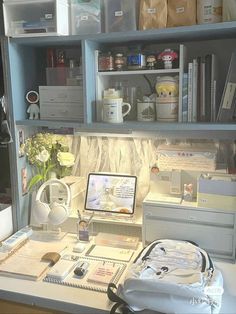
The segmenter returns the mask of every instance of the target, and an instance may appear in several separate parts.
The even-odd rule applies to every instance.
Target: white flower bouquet
[[[28,185],[29,190],[35,185],[39,183],[44,182],[48,180],[50,172],[54,172],[56,174],[57,178],[61,178],[65,176],[70,175],[75,161],[75,156],[69,152],[69,148],[66,142],[66,137],[61,135],[57,135],[48,133],[37,133],[31,137],[26,140],[23,148],[30,164],[34,166],[35,175],[31,179]]]

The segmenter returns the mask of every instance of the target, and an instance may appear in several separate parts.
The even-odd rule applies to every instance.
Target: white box
[[[57,120],[72,120],[80,122],[83,122],[84,118],[83,97],[83,87],[79,86],[39,86],[40,108],[40,119]]]
[[[236,208],[236,175],[217,174],[215,175],[211,175],[209,176],[205,175],[201,175],[199,178],[198,183],[197,204],[199,207],[220,209],[235,210]]]
[[[0,204],[0,241],[4,240],[5,239],[10,236],[13,232],[12,212],[12,207],[9,205],[4,204]]]
[[[12,37],[27,37],[59,35],[69,35],[69,11],[68,7],[67,0],[26,0],[24,1],[5,1],[3,4],[3,11],[4,21],[5,35]]]

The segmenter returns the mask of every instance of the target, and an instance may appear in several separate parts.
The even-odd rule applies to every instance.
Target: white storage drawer
[[[64,104],[60,103],[44,103],[44,104],[40,106],[40,117],[41,119],[56,120],[75,120],[79,122],[83,122],[83,104],[71,103]]]
[[[233,230],[225,227],[217,227],[213,226],[196,224],[192,223],[186,224],[188,223],[177,221],[169,221],[160,219],[147,216],[145,220],[145,235],[146,242],[150,242],[157,239],[169,238],[174,239],[190,240],[196,242],[200,246],[208,251],[208,252],[213,253],[216,255],[221,255],[232,256],[233,249],[233,239],[234,237]]]
[[[153,240],[165,238],[188,240],[194,241],[200,246],[210,252],[212,256],[234,260],[235,260],[236,232],[236,225],[235,213],[231,211],[231,212],[208,209],[179,205],[172,205],[143,201],[143,227],[142,231],[143,241],[143,245],[145,245]]]
[[[69,31],[69,22],[68,13],[69,11],[68,7],[67,0],[29,0],[25,1],[7,1],[3,3],[4,24],[5,30],[5,35],[13,37],[29,36],[62,35],[68,35]]]
[[[162,206],[158,207],[150,205],[144,205],[146,215],[152,215],[156,217],[159,217],[174,220],[188,221],[213,225],[221,225],[234,226],[234,213],[224,213],[208,211],[197,209],[191,209],[187,208],[185,209],[177,207],[178,208],[167,208]]]
[[[83,87],[77,86],[39,86],[40,105],[43,103],[68,103],[79,102],[83,102]]]

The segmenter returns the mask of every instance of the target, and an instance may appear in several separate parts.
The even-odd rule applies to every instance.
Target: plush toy
[[[29,106],[27,110],[27,113],[29,113],[29,119],[39,119],[39,112],[40,112],[38,104],[37,104],[39,100],[39,94],[35,91],[29,91],[26,95],[26,99],[30,105]]]

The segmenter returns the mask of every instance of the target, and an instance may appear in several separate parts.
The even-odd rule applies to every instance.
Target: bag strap
[[[110,312],[110,314],[120,314],[118,313],[126,314],[135,313],[134,311],[130,309],[127,303],[121,298],[117,295],[117,286],[113,283],[109,283],[108,286],[107,291],[107,295],[110,300],[115,303],[111,309]],[[119,312],[116,311],[119,310]]]

